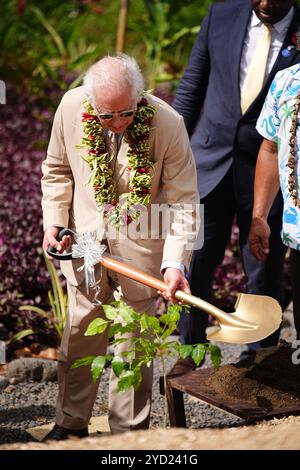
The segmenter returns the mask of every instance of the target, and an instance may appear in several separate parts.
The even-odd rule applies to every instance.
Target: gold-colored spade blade
[[[219,326],[208,328],[207,335],[209,340],[226,342],[231,343],[240,343],[242,344],[255,342],[265,338],[278,329],[282,320],[282,311],[278,302],[274,299],[268,296],[245,294],[239,294],[235,307],[236,311],[231,314],[232,318],[236,317],[240,320],[249,321],[256,325],[256,328],[242,328],[229,325],[220,322]]]

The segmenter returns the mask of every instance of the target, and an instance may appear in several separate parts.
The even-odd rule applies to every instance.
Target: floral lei
[[[289,167],[288,186],[291,199],[292,198],[293,202],[296,207],[300,208],[300,200],[298,197],[298,192],[297,173],[295,169],[296,161],[296,150],[295,145],[298,114],[300,106],[300,96],[297,96],[296,101],[293,108],[292,118],[292,122],[290,130],[289,148],[288,161],[287,166]]]
[[[113,178],[113,170],[108,166],[113,157],[107,153],[104,136],[103,128],[92,105],[85,99],[84,104],[85,112],[82,113],[82,120],[84,127],[84,136],[78,148],[88,148],[87,156],[82,157],[89,165],[92,172],[88,183],[93,187],[96,204],[104,209],[104,216],[108,222],[118,228],[123,225],[127,225],[138,218],[141,214],[141,206],[146,206],[150,203],[151,180],[150,170],[153,165],[150,159],[149,135],[153,116],[156,109],[143,97],[138,104],[134,119],[124,132],[124,140],[129,146],[127,157],[129,162],[126,171],[130,172],[129,187],[129,192],[120,196],[121,204],[118,200],[116,184]]]

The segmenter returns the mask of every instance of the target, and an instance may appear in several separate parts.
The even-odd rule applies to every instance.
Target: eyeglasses
[[[136,111],[136,109],[132,109],[134,110],[128,110],[106,113],[98,113],[98,115],[99,119],[104,120],[110,120],[117,116],[124,119],[128,118],[134,115]]]

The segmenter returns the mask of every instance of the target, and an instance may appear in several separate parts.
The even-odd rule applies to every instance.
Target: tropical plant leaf
[[[162,315],[161,314],[160,321],[165,324],[168,323],[175,323],[175,324],[179,321],[180,317],[180,311],[177,306],[178,305],[173,305],[169,307],[167,313],[166,313]],[[176,308],[171,308],[174,307]]]
[[[162,44],[163,47],[167,47],[174,44],[185,36],[189,34],[196,34],[199,32],[200,28],[200,26],[197,26],[189,28],[185,27],[178,31],[172,36],[169,38],[165,38]]]
[[[93,382],[95,383],[102,373],[103,370],[106,362],[106,356],[97,356],[97,358],[96,356],[92,362],[91,367],[91,369]]]
[[[58,325],[62,324],[64,328],[65,324],[63,321],[64,316],[63,308],[64,302],[63,297],[64,295],[60,280],[56,270],[52,261],[50,261],[44,254],[44,257],[48,271],[50,275],[51,280],[52,292],[50,290],[48,295],[52,307],[54,320]]]
[[[14,342],[22,339],[27,336],[34,334],[36,333],[31,329],[25,329],[17,333],[9,340],[8,344],[12,344]]]
[[[91,365],[93,361],[95,358],[95,356],[89,356],[82,358],[75,360],[71,367],[73,370],[73,368],[77,368],[83,366]]]
[[[118,312],[123,321],[127,323],[132,322],[138,319],[140,315],[132,308],[129,306],[123,301],[119,301],[118,304]]]
[[[153,329],[155,333],[157,333],[162,330],[161,329],[159,321],[156,317],[148,315],[145,313],[141,315],[140,322],[140,327],[141,325],[140,331],[143,332],[149,329]]]
[[[117,390],[120,391],[125,391],[132,387],[133,387],[136,382],[136,376],[135,371],[131,370],[126,370],[128,371],[123,371],[123,372],[119,378],[117,386]]]
[[[115,301],[109,306],[105,306],[105,312],[109,318],[107,321],[97,317],[89,326],[92,335],[103,331],[109,323],[109,338],[115,337],[109,341],[111,345],[119,345],[126,342],[126,350],[113,357],[108,355],[89,359],[80,363],[86,365],[95,360],[92,370],[93,381],[97,380],[101,373],[105,364],[105,359],[110,361],[112,369],[118,379],[117,386],[117,391],[126,391],[132,387],[136,389],[140,386],[142,379],[142,367],[150,367],[155,357],[160,358],[164,377],[166,376],[165,357],[172,355],[176,355],[182,358],[192,357],[198,367],[202,361],[207,351],[211,352],[214,365],[217,366],[220,362],[221,355],[218,347],[210,344],[182,345],[177,341],[168,338],[175,328],[183,306],[177,304],[169,306],[167,312],[161,316],[163,327],[158,318],[145,313],[139,314],[130,307],[126,305],[124,301]],[[122,322],[111,323],[114,319],[122,317]]]
[[[220,366],[221,360],[222,357],[220,348],[218,346],[211,344],[210,344],[208,348],[209,350],[212,362],[215,368],[217,368]]]
[[[139,387],[142,381],[142,377],[141,368],[137,368],[135,369],[134,370],[134,384],[133,384],[135,391]]]
[[[193,346],[191,345],[180,345],[179,348],[179,354],[180,358],[185,358],[192,355],[193,350]]]
[[[43,13],[39,8],[34,6],[30,6],[31,10],[41,23],[46,30],[47,30],[56,46],[62,57],[66,57],[67,53],[63,41],[61,37],[55,29],[49,22],[45,17]]]
[[[168,327],[161,336],[162,340],[166,340],[174,331],[176,329],[177,323],[178,322],[172,323],[170,322],[168,325]]]
[[[49,317],[49,313],[46,311],[38,307],[29,305],[24,305],[19,307],[19,310],[24,311],[32,311],[37,313],[43,317],[47,318]]]
[[[113,321],[116,319],[117,319],[119,313],[117,308],[111,305],[103,305],[102,307],[104,311],[106,318]]]
[[[122,324],[120,323],[114,323],[110,325],[109,332],[109,339],[113,338],[114,337],[116,333],[118,333],[120,329],[122,326]]]
[[[110,322],[101,318],[96,318],[90,323],[85,333],[85,336],[92,336],[94,335],[103,333],[106,329]]]
[[[111,362],[111,366],[116,376],[119,377],[123,371],[124,370],[128,369],[128,363],[125,362],[122,357],[118,356],[115,356]]]
[[[205,356],[206,352],[206,345],[201,343],[194,346],[192,354],[192,358],[197,366],[199,366],[201,362],[202,362]]]

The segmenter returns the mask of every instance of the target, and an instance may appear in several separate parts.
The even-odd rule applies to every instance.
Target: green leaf
[[[9,340],[8,344],[12,344],[12,343],[21,339],[25,337],[36,333],[31,329],[25,329],[17,333]]]
[[[85,71],[81,72],[71,83],[70,82],[69,89],[72,89],[80,85],[80,83],[81,83],[86,72],[87,71]]]
[[[109,329],[109,339],[110,339],[116,335],[118,332],[119,334],[121,327],[122,329],[122,324],[120,323],[115,323],[111,324],[111,325]]]
[[[50,317],[49,316],[49,313],[46,311],[38,307],[29,305],[24,305],[19,307],[19,310],[23,311],[32,311],[39,314],[40,315],[46,318]]]
[[[210,344],[208,348],[210,353],[211,358],[214,368],[218,368],[221,362],[222,356],[222,354],[220,349],[218,346],[211,344]]]
[[[184,306],[179,304],[172,304],[168,306],[167,313],[171,315],[173,315],[179,319],[181,311],[183,310]]]
[[[124,362],[124,360],[119,356],[114,356],[113,360],[111,361],[111,365],[114,372],[117,377],[120,377],[121,373],[127,368],[128,368],[128,363]]]
[[[89,356],[82,358],[75,360],[71,367],[73,370],[73,368],[77,368],[82,366],[91,365],[93,361],[95,358],[95,356]]]
[[[198,367],[204,358],[206,353],[206,348],[205,344],[199,343],[201,344],[197,344],[193,349],[192,356],[192,358]]]
[[[48,22],[43,13],[40,9],[34,6],[29,7],[39,20],[45,29],[47,30],[56,46],[62,57],[66,56],[66,50],[63,41],[61,37],[52,25]]]
[[[139,387],[142,381],[142,375],[141,370],[142,369],[138,368],[134,370],[134,386],[133,384],[135,391]]]
[[[47,268],[50,275],[52,289],[48,293],[50,304],[52,308],[53,322],[56,329],[60,337],[62,337],[66,322],[68,310],[68,296],[64,291],[59,277],[55,267],[53,263],[44,255],[44,257]]]
[[[168,338],[174,331],[176,329],[177,323],[170,323],[168,326],[167,331],[166,329],[161,337],[163,341],[164,340]]]
[[[125,391],[134,386],[134,385],[136,381],[135,376],[135,372],[132,370],[127,370],[122,373],[118,381],[117,388],[118,391]]]
[[[174,304],[170,306],[169,306],[167,311],[168,312],[160,316],[160,321],[165,324],[173,323],[177,324],[178,321],[180,317],[180,311],[182,310],[182,306],[180,305]]]
[[[136,331],[138,327],[136,323],[135,322],[131,322],[124,326],[124,324],[120,327],[118,332],[121,336],[122,335],[126,333],[136,332],[134,331]]]
[[[154,316],[148,316],[148,323],[150,328],[152,328],[155,333],[158,334],[162,331],[162,328],[161,328],[159,319]]]
[[[146,317],[148,317],[145,313],[143,314],[142,314],[140,322],[140,331],[143,332],[147,330],[148,330],[149,326],[148,322],[148,318]]]
[[[116,338],[112,341],[111,342],[112,345],[116,345],[120,344],[131,341],[131,342],[135,341],[135,338],[128,338],[118,337]]]
[[[162,44],[164,48],[169,46],[175,43],[181,39],[183,37],[189,34],[196,34],[199,32],[200,28],[200,26],[197,26],[189,28],[185,27],[178,31],[169,38],[166,38],[163,42],[163,44]]]
[[[118,309],[110,305],[102,305],[102,307],[104,311],[106,318],[113,321],[117,318],[118,314]]]
[[[132,362],[135,356],[135,351],[131,350],[132,351],[123,351],[122,353],[122,357],[126,358],[129,361],[127,362]]]
[[[118,312],[120,316],[125,323],[129,323],[132,322],[140,317],[140,315],[135,312],[134,309],[127,305],[125,302],[121,301],[120,300],[118,308],[119,312]]]
[[[70,70],[74,70],[73,69],[78,67],[78,65],[85,65],[89,61],[97,57],[97,53],[99,56],[99,47],[98,49],[96,45],[91,45],[93,48],[93,50],[91,50],[77,57],[75,58],[77,59],[72,59],[72,62],[70,62],[69,67]],[[80,74],[83,75],[84,75],[84,73]],[[82,80],[82,75],[81,78]]]
[[[146,355],[154,356],[157,350],[159,345],[155,344],[153,340],[152,339],[144,338],[138,337],[140,338],[135,338],[135,347],[137,351],[142,351],[143,354]]]
[[[160,318],[160,322],[164,324],[167,324],[169,321],[169,315],[166,313],[165,313],[161,315]]]
[[[148,358],[150,359],[145,360],[145,364],[147,368],[148,366],[148,369],[151,365],[153,361],[153,358]]]
[[[154,316],[146,315],[148,314],[144,313],[141,315],[140,322],[140,331],[142,332],[146,331],[150,329],[154,330],[155,333],[159,333],[161,330],[160,324],[158,319]]]
[[[91,368],[92,376],[94,384],[95,383],[102,373],[104,367],[106,362],[106,356],[98,356],[96,357],[95,357],[92,363]]]
[[[142,379],[141,367],[144,365],[145,361],[143,360],[141,360],[135,359],[131,366],[130,365],[129,371],[133,373],[133,375],[131,381],[131,386],[135,387],[133,388],[136,389],[137,389],[141,383]]]
[[[90,323],[85,333],[85,336],[92,336],[94,335],[103,333],[106,329],[109,323],[110,322],[101,318],[96,318]]]
[[[179,354],[180,358],[185,358],[192,355],[193,350],[193,346],[191,345],[180,345],[179,350]]]

